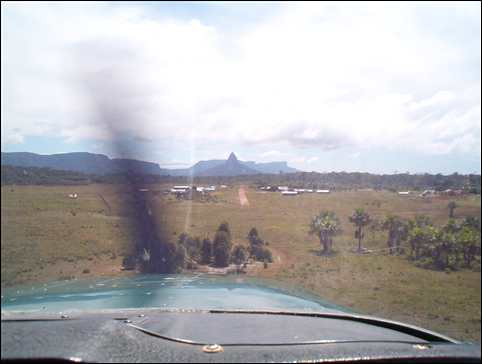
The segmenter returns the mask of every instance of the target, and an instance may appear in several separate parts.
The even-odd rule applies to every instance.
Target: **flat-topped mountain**
[[[105,155],[82,152],[67,153],[47,155],[43,155],[25,152],[19,152],[7,153],[1,152],[1,164],[25,167],[49,168],[59,170],[66,170],[99,175],[118,173],[129,171],[141,174],[161,174],[161,170],[158,164],[130,159],[111,159]]]
[[[227,160],[215,160],[199,161],[190,168],[178,169],[168,169],[162,168],[156,163],[130,159],[109,158],[107,155],[80,152],[46,155],[24,152],[1,152],[1,164],[24,167],[28,167],[49,168],[59,170],[64,170],[101,175],[126,172],[129,171],[140,174],[166,175],[177,176],[228,176],[247,175],[263,173],[267,174],[290,173],[298,172],[297,170],[288,166],[286,162],[280,162],[258,163],[251,161],[242,161],[238,160],[234,153],[231,153]]]

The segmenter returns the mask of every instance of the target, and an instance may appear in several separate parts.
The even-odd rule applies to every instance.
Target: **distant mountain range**
[[[179,169],[170,169],[162,168],[156,163],[130,159],[126,159],[110,158],[105,155],[81,152],[46,155],[24,152],[1,152],[1,164],[24,167],[44,167],[59,170],[64,170],[101,175],[118,173],[129,171],[140,174],[145,174],[179,176],[234,176],[241,175],[291,173],[298,172],[296,168],[289,167],[285,161],[262,163],[257,163],[253,161],[239,161],[233,152],[227,160],[213,160],[201,161],[189,168]]]

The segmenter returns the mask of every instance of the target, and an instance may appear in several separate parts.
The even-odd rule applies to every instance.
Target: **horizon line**
[[[201,160],[199,160],[190,166],[189,163],[162,163],[149,161],[142,159],[122,157],[113,157],[105,153],[97,153],[82,151],[65,152],[45,154],[35,152],[23,151],[16,151],[12,152],[6,151],[1,151],[1,153],[27,153],[45,156],[80,153],[105,156],[110,159],[125,159],[157,164],[162,169],[174,170],[179,169],[189,169],[197,163],[203,161],[216,160],[216,158]],[[338,171],[334,170],[328,171],[318,171],[314,170],[308,171],[302,170],[292,167],[290,167],[298,170],[295,172],[283,172],[283,174],[300,173],[317,173],[321,174],[342,173],[356,173],[376,175],[401,175],[405,174],[412,175],[437,175],[448,176],[456,174],[466,176],[471,175],[480,176],[482,172],[478,171],[464,173],[459,172],[445,173],[413,172],[407,171],[403,172],[395,171],[391,173],[387,172],[379,173],[381,172],[355,171],[340,170]],[[190,167],[182,168],[167,168],[162,166],[168,166],[171,165],[184,165]],[[251,161],[255,163],[264,163],[285,162],[289,168],[287,160],[276,160],[278,161],[262,162]],[[230,152],[229,155],[233,153],[236,155],[234,152]],[[227,158],[222,160],[227,160]]]

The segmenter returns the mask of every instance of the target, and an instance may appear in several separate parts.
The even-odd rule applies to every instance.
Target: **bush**
[[[174,260],[174,266],[172,270],[172,272],[180,272],[185,266],[185,260],[187,253],[186,254],[186,250],[183,245],[179,246],[178,245],[176,252]]]
[[[253,227],[249,232],[247,237],[250,243],[248,250],[249,256],[253,258],[257,261],[263,261],[267,260],[268,262],[272,262],[272,255],[269,249],[265,247],[265,243],[260,237],[257,229]]]
[[[247,252],[245,247],[241,245],[236,245],[233,249],[231,256],[231,260],[234,264],[239,265],[243,264],[246,261],[247,257]]]
[[[270,250],[261,246],[257,245],[252,245],[250,248],[250,254],[255,260],[260,261],[266,261],[271,263],[273,261],[272,258],[272,254]]]
[[[185,247],[182,245],[170,242],[165,242],[160,245],[160,260],[151,261],[149,269],[151,271],[161,273],[178,273],[184,268],[186,255],[187,255]]]
[[[201,263],[204,264],[210,264],[212,259],[213,252],[213,248],[212,243],[209,238],[205,238],[202,243],[201,250]]]
[[[218,231],[219,232],[223,231],[224,232],[228,235],[229,239],[230,240],[231,240],[231,236],[229,224],[226,222],[222,222],[218,228],[217,232]]]
[[[213,243],[213,252],[214,264],[219,267],[223,267],[228,266],[230,260],[230,256],[231,244],[230,237],[227,232],[223,230],[219,230],[216,234]]]
[[[183,245],[186,250],[187,256],[188,256],[193,260],[198,262],[201,258],[201,242],[199,238],[193,238],[184,233],[182,233],[179,237],[179,245]]]
[[[124,269],[127,270],[131,270],[135,269],[136,265],[136,260],[134,256],[127,256],[123,258],[122,264]]]

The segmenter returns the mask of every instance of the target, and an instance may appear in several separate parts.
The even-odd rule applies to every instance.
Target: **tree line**
[[[395,215],[389,215],[381,220],[372,219],[370,215],[362,208],[356,209],[348,219],[355,227],[354,237],[357,243],[356,251],[360,253],[365,252],[362,243],[365,236],[365,231],[368,227],[373,231],[383,231],[387,233],[386,250],[391,255],[406,255],[409,260],[422,267],[442,270],[451,269],[470,268],[477,259],[480,263],[481,250],[480,233],[480,218],[467,217],[460,221],[453,219],[453,212],[456,207],[454,201],[448,204],[449,218],[446,224],[440,227],[435,226],[429,217],[424,215],[418,215],[411,219],[405,219]],[[317,236],[320,242],[322,254],[330,254],[333,250],[334,238],[341,233],[340,220],[333,211],[322,211],[317,215],[313,217],[309,226],[309,233]]]
[[[304,172],[273,174],[266,174],[225,177],[194,177],[194,181],[188,177],[152,175],[148,174],[136,174],[131,172],[101,175],[92,175],[68,171],[60,171],[47,168],[2,166],[2,185],[17,184],[82,184],[91,183],[124,184],[134,181],[144,184],[153,183],[196,184],[228,184],[243,183],[255,186],[272,185],[287,185],[293,188],[309,188],[314,189],[325,188],[341,190],[365,188],[393,190],[406,189],[414,190],[433,189],[440,191],[448,189],[461,189],[469,193],[481,194],[481,174],[470,174],[464,175],[456,173],[450,175],[434,174],[413,174],[403,173],[388,175],[381,175],[357,172],[332,172],[328,173]]]
[[[60,170],[55,170],[48,168],[24,167],[17,167],[6,165],[1,167],[1,184],[4,185],[85,185],[92,182],[92,177],[83,173]]]

